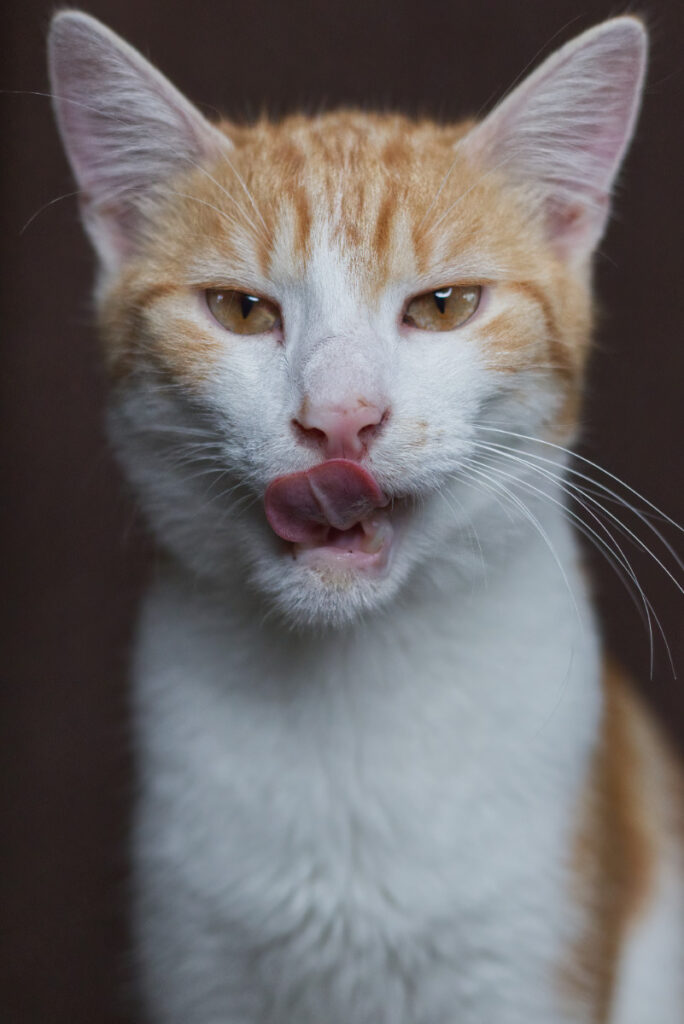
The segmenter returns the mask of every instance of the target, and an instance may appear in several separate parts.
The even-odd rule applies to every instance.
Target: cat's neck
[[[146,632],[164,635],[159,655],[187,667],[188,678],[202,678],[221,704],[221,694],[236,695],[252,704],[327,707],[355,697],[363,700],[369,720],[401,706],[406,716],[423,714],[426,704],[438,708],[459,703],[468,728],[492,733],[491,723],[501,716],[530,736],[543,727],[560,701],[592,701],[599,674],[596,635],[578,564],[574,537],[557,509],[539,509],[542,530],[525,530],[518,545],[503,544],[499,555],[481,564],[479,574],[447,572],[435,583],[429,572],[407,586],[401,600],[354,626],[317,632],[294,631],[264,613],[263,607],[248,591],[200,583],[177,568],[168,567],[159,579],[148,604]],[[585,678],[589,693],[579,692],[576,678]]]

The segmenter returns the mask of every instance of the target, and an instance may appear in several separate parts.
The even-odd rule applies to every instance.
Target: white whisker
[[[479,429],[489,430],[520,439],[544,445],[565,453],[577,459],[604,474],[625,488],[647,505],[656,513],[671,525],[684,533],[684,527],[671,518],[654,504],[620,478],[595,462],[563,446],[540,438],[490,426],[479,425]]]
[[[684,571],[684,562],[673,547],[662,533],[650,520],[646,514],[606,485],[571,466],[565,466],[563,472],[590,483],[604,492],[603,500],[611,500],[626,508],[641,520],[644,524],[662,543],[682,571]],[[526,451],[526,455],[536,461],[545,463],[551,466],[557,466],[557,462],[533,452]],[[490,442],[494,448],[519,454],[520,449],[498,444],[494,442]],[[657,516],[661,519],[665,517],[658,511]],[[586,494],[586,488],[580,488]]]
[[[259,219],[264,229],[265,233],[263,237],[268,240],[268,227],[261,213],[256,204],[252,194],[248,188],[244,180],[237,170],[227,154],[223,153],[223,160],[228,164],[238,181],[246,195],[256,215]]]
[[[676,679],[676,672],[670,646],[663,627],[651,601],[647,597],[627,556],[606,525],[588,505],[578,495],[586,497],[580,488],[565,481],[561,476],[530,464],[523,458],[504,452],[496,452],[493,454],[511,459],[542,475],[575,500],[593,519],[607,536],[608,540],[601,536],[575,512],[556,498],[527,481],[506,472],[497,467],[497,471],[507,479],[561,508],[563,513],[606,557],[608,561],[626,586],[630,596],[635,597],[618,567],[624,570],[628,579],[632,582],[638,593],[642,605],[649,636],[650,672],[652,678],[654,667],[654,642],[652,626],[652,620],[657,627],[664,644],[673,675]],[[614,518],[621,532],[632,533],[615,517]],[[611,516],[600,504],[594,501],[603,512]]]
[[[622,521],[595,498],[589,499],[606,515],[617,524],[618,528],[654,560],[682,594],[684,595],[684,588],[658,556],[647,546],[643,540],[628,527]],[[497,454],[522,463],[538,473],[545,473],[559,482],[563,479],[560,474],[550,474],[548,470],[544,470],[540,467],[532,466],[527,460],[508,452],[494,449],[481,442],[476,442],[479,449],[486,449]],[[576,493],[586,493],[577,485],[565,481],[563,485],[564,489],[570,487]],[[677,562],[681,565],[678,557]]]
[[[555,561],[563,579],[572,603],[579,624],[583,629],[583,623],[579,607],[564,567],[552,542],[538,519],[525,503],[516,495],[497,477],[493,477],[487,470],[492,467],[471,456],[468,460],[468,469],[485,479],[494,487],[507,496],[523,515],[535,528],[541,536]]]

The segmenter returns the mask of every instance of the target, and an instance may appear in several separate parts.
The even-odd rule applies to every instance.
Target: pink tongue
[[[265,496],[265,509],[267,518],[275,533],[286,540],[298,543],[315,543],[324,541],[330,526],[344,531],[365,518],[374,510],[388,504],[374,478],[356,463],[345,459],[333,459],[318,465],[307,471],[278,477],[268,486]]]

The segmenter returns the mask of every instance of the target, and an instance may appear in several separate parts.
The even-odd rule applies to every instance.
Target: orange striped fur
[[[499,293],[509,292],[510,308],[476,335],[495,370],[506,374],[535,365],[555,371],[574,412],[590,335],[591,299],[588,286],[555,258],[534,218],[500,175],[488,173],[454,151],[454,143],[469,129],[469,122],[453,127],[391,115],[341,111],[311,119],[296,115],[276,124],[263,120],[252,126],[219,125],[235,146],[229,157],[177,180],[154,236],[106,299],[102,319],[110,362],[117,375],[134,364],[132,349],[144,347],[146,356],[160,361],[168,372],[186,381],[205,375],[211,360],[211,344],[174,313],[173,296],[203,286],[234,284],[242,289],[253,284],[256,269],[266,279],[284,262],[293,278],[304,275],[314,235],[325,227],[353,267],[359,302],[373,305],[388,286],[408,282],[414,291],[447,283],[483,283],[495,269]],[[212,259],[231,268],[230,279],[217,280],[201,271]],[[565,416],[562,431],[568,437],[574,424]],[[167,344],[170,323],[174,340]]]

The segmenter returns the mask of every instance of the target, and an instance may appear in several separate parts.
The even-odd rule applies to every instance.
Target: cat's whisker
[[[611,548],[611,555],[616,557],[616,550],[635,584],[639,586],[638,580],[624,552],[606,525],[593,510],[578,495],[586,496],[582,489],[564,480],[561,474],[556,474],[542,468],[531,465],[524,459],[512,456],[507,453],[495,452],[495,456],[512,458],[530,470],[539,474],[574,500],[593,518],[603,532],[608,536],[610,543],[615,545],[615,549]],[[588,531],[592,529],[579,518],[575,512],[546,492],[537,491],[542,495],[555,504],[560,506],[566,517],[585,526]],[[534,485],[516,475],[504,474],[508,478],[523,486],[530,488]],[[600,538],[603,551],[607,550],[605,546],[608,542]],[[495,468],[495,464],[488,460],[487,464]],[[616,565],[615,560],[611,558],[611,564]]]
[[[471,516],[466,516],[465,526],[473,540],[478,551],[480,560],[482,567],[482,573],[486,586],[487,580],[487,571],[482,546],[475,525]],[[450,496],[458,503],[458,510],[454,508],[449,497],[446,492],[446,488],[442,488],[439,492],[441,498],[454,515],[455,519],[462,519],[466,514],[463,504],[454,496]],[[461,516],[457,513],[460,509]]]
[[[653,645],[652,630],[650,621],[651,605],[639,584],[638,580],[632,569],[624,564],[611,545],[575,513],[568,509],[560,502],[561,513],[581,533],[602,553],[625,586],[630,597],[634,602],[649,634],[649,648],[652,652]],[[516,477],[508,477],[521,486],[525,486],[525,482]],[[547,493],[536,489],[538,495],[553,500]],[[664,645],[669,649],[666,638],[663,634]],[[493,469],[491,462],[483,463]],[[637,593],[632,590],[632,583],[636,589]]]
[[[602,537],[573,511],[547,493],[518,477],[504,473],[506,478],[523,487],[530,492],[535,493],[560,507],[564,514],[604,555],[626,587],[633,600],[637,601],[637,596],[632,592],[629,580],[637,590],[641,605],[640,610],[649,634],[650,666],[651,676],[653,672],[654,646],[651,617],[657,626],[665,647],[672,672],[676,679],[676,672],[669,643],[665,632],[652,604],[646,595],[627,556],[606,525],[601,521],[593,510],[566,486],[562,478],[530,465],[533,470],[543,473],[545,477],[575,499],[594,520],[607,536],[609,541]],[[576,489],[580,494],[582,489]]]
[[[661,542],[681,570],[684,571],[684,562],[672,545],[663,534],[650,520],[648,515],[602,482],[595,479],[571,466],[565,466],[562,472],[588,482],[600,489],[602,496],[602,500],[610,500],[627,509],[635,515]],[[527,457],[546,464],[557,467],[558,463],[553,460],[532,452],[526,451]],[[520,455],[521,449],[499,444],[491,441],[491,446],[496,450]],[[654,514],[660,519],[667,518],[659,512]],[[587,488],[581,488],[582,492],[587,493]]]
[[[186,451],[181,447],[172,449],[165,449],[157,453],[159,456],[167,465],[179,467],[188,466],[198,467],[208,463],[213,464],[219,458],[218,453],[208,453],[201,451]]]
[[[575,500],[596,522],[608,537],[609,541],[599,536],[595,530],[562,502],[522,478],[506,473],[497,466],[497,471],[529,492],[535,493],[561,508],[567,518],[573,521],[585,536],[589,538],[607,558],[612,567],[617,571],[617,564],[621,565],[636,588],[643,606],[649,635],[650,663],[650,672],[652,678],[654,666],[654,643],[651,618],[656,625],[663,641],[673,675],[676,679],[676,672],[670,646],[662,624],[651,602],[646,595],[626,554],[604,522],[597,515],[579,496],[587,497],[577,485],[570,484],[559,475],[553,474],[547,470],[529,464],[525,459],[505,453],[495,452],[499,457],[506,456],[543,476]],[[615,517],[599,503],[593,501],[601,510],[615,521],[619,530],[641,544],[638,538]],[[654,558],[652,552],[645,548]]]
[[[178,442],[179,446],[177,450],[180,455],[187,459],[192,459],[196,461],[211,460],[220,458],[223,450],[222,445],[205,442],[182,441],[179,437]]]
[[[246,183],[235,167],[228,155],[224,153],[223,159],[228,165],[238,181],[249,201],[255,214],[259,219],[263,227],[265,240],[269,240],[269,230],[265,220],[258,207],[251,192],[247,186]]]
[[[247,511],[256,505],[259,499],[256,495],[246,494],[232,502],[225,512],[231,514],[238,513],[242,513]],[[223,494],[210,499],[207,503],[209,505],[221,498],[228,495]],[[226,493],[229,494],[237,488],[232,488]]]
[[[223,446],[220,442],[190,440],[191,435],[184,437],[171,431],[167,433],[160,433],[155,430],[151,430],[147,434],[150,440],[158,438],[160,444],[164,446],[164,453],[171,458],[181,457],[198,461],[220,459],[223,453]]]
[[[73,190],[50,200],[39,207],[27,220],[19,231],[19,236],[23,235],[32,223],[45,211],[52,206],[61,201],[68,198],[71,198],[80,194],[80,190]]]
[[[417,226],[417,232],[421,229],[426,220],[436,205],[453,171],[459,162],[461,156],[458,151],[444,175],[440,184],[431,202]]]
[[[237,491],[241,490],[245,490],[245,485],[242,481],[238,481],[217,494],[206,500],[205,505],[208,506],[221,501],[229,497]],[[230,512],[238,511],[249,507],[258,501],[258,497],[249,491],[230,504]],[[210,487],[206,494],[209,493]]]
[[[561,560],[548,534],[539,520],[525,502],[511,491],[498,477],[494,477],[487,471],[490,467],[471,456],[468,460],[469,469],[498,489],[505,494],[526,519],[530,522],[541,536],[555,561],[570,597],[580,627],[583,628],[583,622],[578,603]]]
[[[619,532],[651,557],[680,591],[684,592],[681,585],[670,571],[646,543],[596,498],[588,495],[582,487],[565,479],[560,472],[554,472],[535,465],[522,457],[519,452],[505,450],[505,446],[488,446],[480,442],[476,442],[480,449],[487,449],[494,454],[522,464],[532,471],[544,476],[553,482],[578,503],[587,513],[593,517],[610,538],[613,556],[617,557],[615,549],[619,553],[623,566],[637,589],[645,610],[648,622],[650,649],[650,673],[652,678],[654,667],[654,651],[651,616],[657,627],[664,644],[673,677],[677,677],[676,669],[668,640],[659,618],[652,604],[646,595],[626,555],[606,525],[585,502],[589,501],[614,523]],[[681,562],[667,541],[653,525],[645,521],[673,554],[680,567]],[[583,523],[585,536],[587,529],[594,533],[586,523],[570,509],[566,509],[566,514],[578,524]],[[628,503],[621,502],[625,507],[629,507],[639,515],[639,511]],[[600,550],[607,556],[607,548],[602,544]],[[607,558],[615,570],[615,559]],[[579,473],[580,477],[596,482],[584,474]],[[529,483],[521,481],[521,485],[532,487]],[[611,495],[619,502],[618,496],[611,491]]]
[[[498,491],[488,487],[487,492],[497,504],[507,519],[509,523],[515,522],[516,517],[510,506],[511,502],[505,503]],[[456,475],[459,480],[467,484],[472,486],[473,482],[469,477],[467,471],[471,466],[471,459],[469,456],[465,464],[457,470]]]
[[[563,474],[559,472],[555,473],[531,463],[520,455],[487,445],[481,442],[475,442],[479,450],[488,450],[494,454],[521,463],[533,471],[542,474],[554,479],[566,489],[571,488],[575,493],[586,494],[580,486],[564,479]],[[608,517],[615,522],[625,535],[629,536],[638,546],[652,558],[671,580],[680,592],[684,595],[684,588],[656,554],[647,546],[643,540],[628,527],[613,513],[604,507],[598,499],[591,497],[592,502]],[[655,527],[651,527],[661,538],[668,548],[670,547],[668,543],[659,533]],[[676,554],[672,552],[678,564],[682,568],[682,563]]]
[[[432,232],[436,230],[451,213],[456,206],[460,203],[477,187],[487,178],[493,175],[510,161],[511,157],[505,157],[489,168],[485,171],[446,208],[435,222],[429,226],[428,230]]]
[[[222,448],[222,442],[210,428],[189,426],[181,423],[175,425],[156,421],[149,428],[150,435],[174,439],[187,450],[194,450],[214,448],[218,451]]]
[[[563,487],[567,494],[598,522],[624,560],[630,578],[639,591],[649,622],[652,615],[664,644],[673,678],[677,678],[677,673],[667,636],[651,601],[647,597],[627,557],[608,527],[585,502],[589,501],[613,522],[618,532],[624,537],[634,543],[657,562],[679,589],[682,589],[676,580],[648,546],[596,498],[587,493],[585,489],[566,480]],[[654,666],[653,659],[654,652],[651,648],[650,673],[652,679]],[[570,509],[568,513],[574,517],[577,523],[582,523],[581,517],[576,517]],[[557,477],[544,471],[548,478],[557,481]],[[529,466],[536,471],[540,471],[537,467]]]
[[[496,105],[502,103],[510,94],[514,92],[518,84],[524,79],[531,67],[535,65],[542,54],[554,41],[557,37],[566,33],[567,29],[577,21],[579,16],[576,14],[566,22],[560,26],[548,37],[543,45],[539,47],[533,56],[526,62],[507,88],[495,101]],[[487,104],[478,111],[475,120],[479,120]]]
[[[173,189],[167,188],[167,191],[181,198],[187,199],[198,203],[214,211],[223,219],[232,226],[236,225],[237,221],[226,212],[208,201],[196,196]]]
[[[595,462],[566,447],[544,439],[489,425],[479,424],[477,428],[503,434],[521,440],[529,441],[549,447],[562,452],[597,470],[622,486],[650,508],[671,525],[683,533],[684,527],[670,517],[649,500],[619,477]]]
[[[189,426],[185,424],[166,424],[158,421],[154,423],[153,432],[160,434],[170,434],[179,437],[195,436],[202,438],[207,437],[212,443],[216,443],[211,434],[206,428],[201,427]],[[160,392],[161,388],[156,390]]]
[[[195,165],[198,170],[219,189],[224,196],[231,201],[257,235],[260,235],[263,241],[268,242],[269,238],[268,229],[263,217],[254,202],[253,198],[244,181],[228,157],[224,154],[223,159],[230,167],[242,188],[245,192],[251,204],[263,227],[263,231],[247,214],[245,209],[229,191],[216,180],[206,168],[199,164]]]
[[[183,474],[183,482],[188,483],[198,479],[204,478],[213,474],[217,477],[210,485],[209,490],[222,478],[230,471],[227,469],[221,469],[217,467],[210,467],[191,474]],[[189,462],[178,462],[175,467],[182,469],[184,465],[189,465]]]
[[[197,461],[211,461],[220,460],[224,454],[224,449],[222,444],[205,441],[196,441],[173,435],[173,433],[158,435],[153,431],[149,433],[150,438],[158,437],[159,443],[174,454],[177,452],[179,456]],[[174,448],[168,448],[171,443]]]

